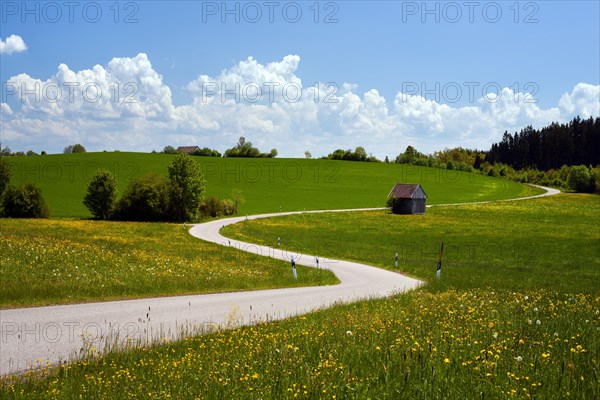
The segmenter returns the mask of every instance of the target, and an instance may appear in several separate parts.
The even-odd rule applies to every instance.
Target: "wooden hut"
[[[427,195],[419,184],[396,184],[392,189],[388,196],[388,205],[390,205],[393,213],[396,214],[425,214]]]

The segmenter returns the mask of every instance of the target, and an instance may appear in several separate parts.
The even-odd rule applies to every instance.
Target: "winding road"
[[[91,353],[107,351],[113,343],[129,343],[136,344],[168,340],[221,327],[227,327],[286,318],[330,306],[336,303],[383,297],[418,287],[424,282],[397,273],[353,262],[320,258],[319,267],[330,270],[339,278],[341,284],[328,286],[291,288],[227,293],[141,299],[56,306],[0,310],[0,375],[17,373],[70,360],[84,352]],[[314,256],[289,252],[279,249],[231,240],[220,234],[220,228],[244,220],[298,214],[303,212],[286,212],[217,220],[192,226],[189,232],[197,238],[289,262],[292,255],[298,265],[316,267]],[[306,213],[335,212],[348,212],[374,209],[306,211]],[[558,194],[559,190],[544,188],[546,193],[531,198]]]

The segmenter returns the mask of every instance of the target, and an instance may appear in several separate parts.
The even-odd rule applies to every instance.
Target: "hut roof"
[[[191,153],[197,150],[199,150],[199,147],[197,146],[179,146],[177,149],[178,152],[187,153]]]
[[[392,196],[391,197],[403,199],[411,199],[420,187],[420,184],[401,184],[397,183],[392,189],[388,196],[388,197]],[[426,195],[421,187],[421,189],[426,198]]]

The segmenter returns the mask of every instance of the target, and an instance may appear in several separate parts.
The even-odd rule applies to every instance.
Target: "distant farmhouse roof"
[[[425,193],[419,184],[401,184],[397,183],[392,189],[388,196],[388,197],[392,197],[402,199],[423,198],[427,198]]]
[[[201,149],[197,146],[181,146],[177,148],[177,152],[186,153],[190,154],[197,150],[199,150]]]

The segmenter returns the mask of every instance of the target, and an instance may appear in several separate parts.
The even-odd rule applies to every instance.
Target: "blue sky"
[[[63,2],[4,2],[1,6],[2,145],[12,149],[57,152],[70,143],[81,142],[90,150],[159,150],[167,144],[209,146],[223,151],[243,135],[264,150],[276,146],[281,156],[302,157],[306,149],[317,155],[361,145],[378,157],[394,157],[410,144],[425,152],[456,146],[486,148],[507,130],[514,131],[527,125],[542,126],[552,121],[567,121],[579,113],[583,117],[600,114],[600,9],[597,1],[481,2],[367,2],[361,1],[309,2],[75,2],[72,7]],[[101,101],[95,104],[80,92],[68,99],[65,90],[77,83],[101,88]],[[300,91],[300,100],[283,92],[284,85]],[[56,85],[64,91],[57,102],[51,94]],[[317,101],[312,87],[316,82],[321,91]],[[263,91],[259,102],[252,93],[258,87]],[[230,88],[225,98],[214,88]],[[270,83],[275,98],[266,100]],[[124,105],[127,95],[138,103]],[[38,88],[39,98],[30,93]]]

